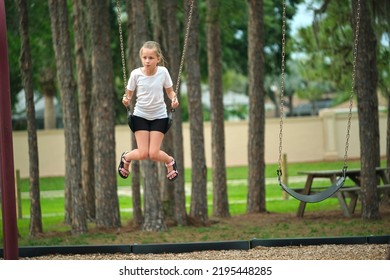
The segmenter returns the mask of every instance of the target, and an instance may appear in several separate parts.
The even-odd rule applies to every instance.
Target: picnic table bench
[[[361,194],[360,169],[352,169],[346,171],[346,179],[348,178],[355,184],[352,186],[344,186],[337,191],[333,197],[337,197],[344,216],[351,217],[355,210],[360,194]],[[304,194],[312,194],[324,190],[324,187],[313,187],[313,183],[315,179],[328,178],[332,184],[336,182],[337,178],[343,175],[343,170],[324,170],[320,171],[302,171],[297,174],[306,175],[306,182],[304,188],[300,189],[293,189]],[[390,183],[387,174],[389,170],[388,168],[375,168],[379,183],[377,187],[381,200],[390,203]],[[301,201],[298,208],[297,215],[299,217],[303,217],[306,205],[306,202]],[[347,198],[351,198],[348,204]]]

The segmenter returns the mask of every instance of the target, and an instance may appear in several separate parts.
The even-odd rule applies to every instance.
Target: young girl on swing
[[[132,129],[135,135],[137,148],[129,152],[124,152],[121,156],[120,162],[118,168],[118,172],[121,177],[125,179],[128,177],[130,164],[132,160],[142,160],[149,158],[154,161],[164,162],[167,169],[167,179],[173,181],[178,177],[178,173],[176,165],[175,159],[160,149],[168,124],[168,118],[166,105],[164,101],[164,88],[171,101],[171,105],[173,109],[178,107],[179,103],[173,88],[172,80],[168,71],[164,66],[164,59],[159,43],[152,41],[147,41],[141,48],[139,54],[143,67],[137,68],[132,71],[122,100],[123,106],[128,107],[134,92],[136,92],[136,102],[133,114],[133,124]]]

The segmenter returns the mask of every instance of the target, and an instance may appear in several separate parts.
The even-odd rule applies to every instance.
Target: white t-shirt
[[[153,120],[167,117],[167,109],[164,100],[164,93],[163,88],[168,88],[173,86],[172,80],[166,67],[158,66],[155,74],[151,76],[148,76],[143,73],[140,68],[134,69],[131,73],[130,78],[127,85],[127,89],[131,91],[136,91],[136,102],[133,115],[144,118],[148,120]]]

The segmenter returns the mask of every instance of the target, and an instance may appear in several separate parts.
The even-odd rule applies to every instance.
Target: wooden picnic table
[[[351,169],[346,171],[346,179],[349,178],[354,182],[355,186],[344,186],[339,190],[337,191],[335,195],[338,199],[340,205],[343,212],[344,216],[351,217],[354,212],[359,197],[360,191],[360,175],[361,169]],[[320,171],[302,171],[297,173],[299,174],[307,176],[306,182],[301,194],[309,194],[313,193],[317,191],[321,191],[321,188],[316,190],[315,186],[313,189],[313,183],[315,179],[328,178],[333,185],[336,182],[337,178],[343,175],[343,170],[324,170]],[[390,189],[389,179],[387,175],[389,168],[376,168],[376,173],[379,179],[379,185],[382,182],[382,184],[377,187],[385,190]],[[301,201],[297,213],[297,217],[303,217],[306,205],[306,202]],[[352,198],[348,204],[346,199],[348,197]]]

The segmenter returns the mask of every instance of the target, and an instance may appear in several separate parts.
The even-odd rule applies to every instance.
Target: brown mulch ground
[[[363,245],[331,245],[309,246],[264,247],[259,247],[246,251],[235,250],[215,251],[205,251],[189,253],[169,254],[104,254],[54,255],[32,258],[26,258],[24,259],[45,260],[384,260],[389,259],[389,245],[385,244],[376,245],[370,244]]]
[[[52,255],[24,259],[45,260],[165,260],[386,260],[390,260],[390,244],[358,244],[354,245],[334,245],[300,246],[266,247],[259,246],[249,250],[235,250],[203,251],[188,253],[166,254],[96,254]],[[246,234],[246,229],[253,227],[260,229],[282,226],[281,230],[275,230],[275,232],[286,232],[285,226],[290,227],[286,230],[293,232],[300,237],[313,237],[313,235],[304,235],[311,231],[320,236],[338,236],[351,235],[351,230],[357,229],[355,236],[359,236],[358,232],[364,230],[375,232],[383,231],[384,236],[389,234],[390,222],[390,207],[381,207],[382,223],[365,223],[361,221],[359,213],[355,213],[353,218],[344,218],[340,211],[318,212],[306,212],[304,218],[296,218],[295,213],[283,214],[277,213],[247,214],[214,221],[226,233],[226,229],[229,225],[229,234],[230,240],[248,240],[255,238],[252,232]],[[196,228],[186,231],[176,231],[175,227],[171,228],[169,233],[156,233],[144,232],[134,229],[130,224],[121,228],[117,234],[116,244],[135,244],[143,237],[158,234],[164,237],[166,243],[172,243],[176,237],[176,242],[186,242],[185,238],[194,242],[200,242],[202,237],[201,233],[194,233]],[[95,244],[102,244],[97,240]],[[216,240],[220,240],[216,234]],[[353,223],[352,227],[347,225]],[[275,236],[276,239],[282,236]],[[347,232],[342,231],[347,228]]]

